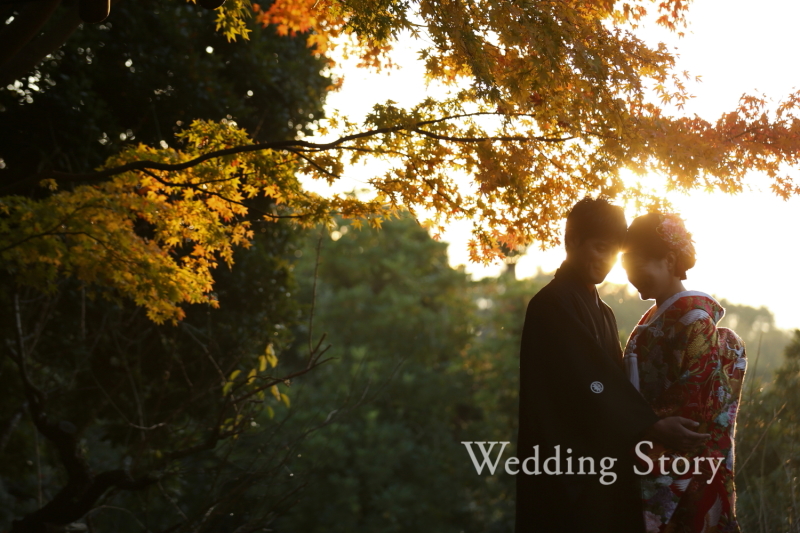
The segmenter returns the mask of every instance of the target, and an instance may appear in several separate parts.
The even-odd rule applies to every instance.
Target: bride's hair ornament
[[[660,223],[657,227],[657,232],[667,245],[671,249],[679,253],[694,257],[695,253],[694,244],[691,233],[686,228],[683,220],[678,214],[672,213],[660,214]]]

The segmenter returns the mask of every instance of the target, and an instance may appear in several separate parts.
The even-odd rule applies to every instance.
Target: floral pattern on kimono
[[[681,453],[655,443],[648,455],[654,466],[652,474],[642,476],[642,495],[647,533],[740,533],[740,528],[735,517],[734,446],[735,423],[746,365],[744,343],[732,330],[715,326],[724,315],[724,309],[709,295],[695,291],[685,291],[677,294],[663,303],[660,308],[653,306],[643,316],[629,338],[624,355],[631,375],[637,369],[640,391],[659,417],[680,416],[700,422],[697,432],[712,434],[701,452]],[[695,463],[694,457],[711,458],[721,465],[714,476],[707,458]],[[658,459],[663,456],[666,474],[662,474]],[[688,459],[689,469],[684,475],[674,474],[685,470],[686,464]],[[640,470],[647,470],[647,465],[642,461],[639,465]],[[644,445],[641,452],[649,450]]]

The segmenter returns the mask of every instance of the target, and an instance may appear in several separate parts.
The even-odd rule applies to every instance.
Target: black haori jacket
[[[519,425],[517,444],[518,465],[515,533],[644,533],[644,526],[638,480],[633,471],[633,449],[644,431],[659,420],[641,395],[632,385],[624,372],[614,316],[610,308],[586,287],[579,284],[565,262],[552,281],[533,297],[528,306],[521,343],[520,362]],[[542,469],[545,459],[555,455],[558,445],[561,472],[567,472],[567,457],[571,457],[573,474],[548,474]],[[617,459],[606,471],[617,474],[615,482],[605,485],[600,483],[601,460],[605,457]],[[522,462],[533,455],[537,444],[540,474],[526,474],[522,469]],[[589,475],[589,462],[585,463],[585,475],[577,474],[579,457],[594,457],[596,475]],[[528,471],[534,471],[535,460],[527,463]],[[555,461],[551,461],[549,470],[553,473]]]

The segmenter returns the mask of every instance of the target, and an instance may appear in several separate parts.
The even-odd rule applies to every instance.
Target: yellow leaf
[[[55,179],[44,179],[39,182],[39,185],[43,187],[47,188],[52,191],[56,191],[58,189],[58,185]]]
[[[268,344],[266,348],[265,353],[267,360],[272,368],[277,367],[278,359],[276,355],[272,344]]]

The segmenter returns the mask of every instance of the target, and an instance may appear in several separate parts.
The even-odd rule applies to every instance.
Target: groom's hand
[[[674,416],[665,418],[656,423],[646,432],[645,437],[651,440],[660,442],[663,445],[681,452],[690,452],[702,446],[712,436],[709,434],[701,434],[691,430],[698,427],[699,423],[683,417]]]

